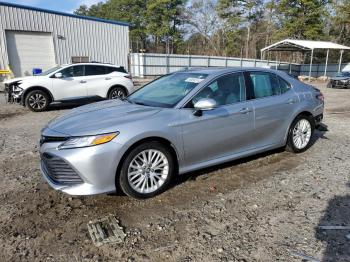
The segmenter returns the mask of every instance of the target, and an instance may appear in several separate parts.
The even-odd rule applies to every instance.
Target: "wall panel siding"
[[[164,54],[140,53],[131,53],[130,58],[131,72],[133,76],[145,77],[146,76],[157,76],[181,70],[184,70],[189,67],[241,67],[239,66],[248,67],[267,67],[273,69],[277,69],[296,76],[303,75],[309,76],[309,64],[298,64],[285,62],[253,59],[244,59],[232,57],[223,57],[211,56],[213,57],[194,55],[176,55],[172,54],[168,55]],[[312,67],[312,77],[317,77],[324,76],[325,66],[324,64],[314,64]],[[327,69],[327,76],[331,77],[337,74],[339,66],[338,64],[328,64]],[[350,64],[342,64],[341,71],[350,71]]]
[[[126,25],[91,20],[47,12],[17,7],[9,6],[0,3],[0,69],[6,68],[9,62],[7,53],[5,31],[10,30],[33,31],[48,32],[52,34],[54,44],[56,63],[61,64],[71,63],[71,56],[89,56],[91,61],[97,61],[121,65],[128,68],[129,38],[129,27]],[[63,36],[65,39],[59,39],[58,35]]]
[[[280,70],[290,73],[296,76],[299,75],[299,64],[291,64],[283,62],[269,61],[265,60],[245,59],[230,57],[207,56],[191,55],[178,55],[172,54],[168,55],[164,54],[140,53],[131,53],[131,72],[133,76],[145,77],[146,76],[157,76],[185,69],[191,67],[241,67],[239,66],[248,67],[267,67],[275,69],[276,67]]]

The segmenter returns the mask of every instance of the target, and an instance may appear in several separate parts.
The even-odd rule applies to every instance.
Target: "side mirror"
[[[202,111],[206,111],[213,110],[217,105],[216,101],[213,99],[208,98],[205,98],[201,99],[197,102],[194,105],[195,110],[194,113],[195,116],[200,116],[202,115]]]
[[[55,78],[62,78],[63,77],[62,73],[57,73],[53,76],[55,76]]]

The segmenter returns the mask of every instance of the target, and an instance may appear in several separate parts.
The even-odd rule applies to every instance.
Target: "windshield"
[[[48,75],[53,72],[62,68],[59,66],[56,67],[52,68],[45,71],[39,74],[36,74],[36,76],[43,76]]]
[[[140,89],[128,97],[128,101],[132,103],[140,104],[148,106],[165,107],[169,108],[173,107],[182,99],[193,89],[202,81],[208,76],[207,74],[195,73],[176,73],[164,76],[154,81]]]

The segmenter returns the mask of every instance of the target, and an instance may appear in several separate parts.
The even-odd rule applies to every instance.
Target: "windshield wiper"
[[[125,101],[126,101],[132,104],[134,103],[132,101],[127,98],[129,97],[125,97],[120,100]]]
[[[150,106],[146,104],[141,102],[134,102],[134,104],[146,106]]]

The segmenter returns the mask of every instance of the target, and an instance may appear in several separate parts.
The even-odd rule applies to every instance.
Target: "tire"
[[[123,87],[112,87],[109,92],[108,95],[108,99],[119,99],[117,98],[121,99],[125,98],[127,95],[127,93]]]
[[[288,133],[286,148],[286,150],[295,153],[300,153],[306,151],[311,145],[312,136],[313,136],[315,128],[315,124],[314,120],[312,116],[304,115],[300,115],[295,118],[290,127]]]
[[[139,199],[144,199],[153,197],[165,191],[168,187],[174,175],[174,159],[169,149],[161,143],[155,141],[153,142],[146,142],[137,146],[129,152],[123,161],[119,176],[117,178],[117,188],[120,187],[125,194],[131,197]],[[142,158],[147,160],[149,156],[148,152],[152,152],[150,156],[152,161],[148,161],[147,164],[141,161]],[[152,162],[158,166],[158,168],[150,165]]]
[[[29,92],[25,98],[25,104],[31,111],[36,112],[41,112],[46,110],[49,105],[49,95],[45,92],[41,90],[34,90],[30,92]]]

